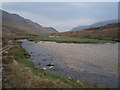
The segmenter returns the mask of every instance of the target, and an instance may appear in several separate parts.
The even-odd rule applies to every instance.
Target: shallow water
[[[74,65],[81,68],[88,70],[87,71],[83,71],[79,72],[72,69],[69,69],[66,65],[61,59],[50,52],[47,51],[41,48],[38,44],[38,43],[33,42],[25,40],[19,40],[23,42],[22,45],[22,46],[26,51],[30,53],[31,57],[29,59],[35,64],[36,68],[42,68],[47,72],[53,73],[66,77],[70,77],[77,80],[80,80],[96,84],[103,87],[117,87],[118,85],[118,80],[117,78],[112,76],[108,74],[107,75],[107,71],[101,68],[96,67],[87,65],[79,64]],[[49,64],[53,64],[55,66],[46,66]]]
[[[105,73],[108,72],[108,71],[98,67],[86,65],[78,64],[75,65],[78,66],[78,67],[83,69],[87,69],[87,70],[97,74],[102,75],[109,76],[109,75]]]

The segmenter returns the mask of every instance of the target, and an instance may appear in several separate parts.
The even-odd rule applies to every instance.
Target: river
[[[45,72],[48,72],[56,74],[64,77],[71,78],[78,80],[80,80],[84,82],[87,82],[97,84],[99,86],[104,87],[108,87],[112,88],[114,87],[118,87],[118,77],[115,76],[108,73],[107,73],[108,71],[104,69],[97,67],[89,65],[79,64],[80,63],[76,64],[75,65],[75,66],[86,70],[80,71],[73,69],[69,68],[64,61],[64,60],[56,55],[49,51],[48,51],[42,47],[41,48],[38,44],[40,43],[37,43],[25,40],[20,40],[18,41],[22,41],[22,48],[23,48],[32,56],[28,59],[31,60],[33,62],[36,68],[41,68],[45,70]]]

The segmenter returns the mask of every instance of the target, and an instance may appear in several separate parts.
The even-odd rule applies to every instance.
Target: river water
[[[36,68],[41,68],[45,70],[47,72],[53,73],[64,77],[71,78],[78,80],[80,80],[84,82],[88,82],[91,83],[99,85],[97,86],[107,87],[111,88],[118,87],[118,78],[110,75],[106,73],[108,71],[103,70],[103,69],[92,66],[77,64],[76,65],[76,66],[81,68],[88,69],[88,71],[83,71],[79,72],[72,69],[68,68],[64,62],[58,57],[54,55],[50,52],[47,51],[42,48],[38,47],[37,43],[25,40],[18,40],[23,42],[22,44],[22,48],[23,48],[32,56],[28,59],[31,60],[33,62]],[[89,70],[93,72],[92,73],[90,72],[89,71]]]

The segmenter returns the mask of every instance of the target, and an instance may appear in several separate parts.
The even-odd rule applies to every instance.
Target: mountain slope
[[[110,20],[106,21],[95,23],[91,25],[79,26],[76,27],[69,31],[77,31],[90,28],[100,27],[105,25],[110,24],[117,23],[119,21],[117,20]]]
[[[24,18],[16,14],[11,14],[7,12],[2,10],[2,24],[3,36],[19,35],[28,35],[26,34],[31,35],[45,36],[52,33],[56,33],[58,32],[54,29],[50,27],[44,27],[28,19],[24,19]]]
[[[118,26],[120,23],[119,24],[117,23],[113,23],[115,24],[110,24],[103,26],[95,28],[91,28],[79,31],[73,31],[61,33],[56,34],[58,33],[52,35],[55,35],[63,37],[70,37],[85,38],[99,39],[108,40],[119,40],[119,39],[118,35],[120,34],[118,31]]]

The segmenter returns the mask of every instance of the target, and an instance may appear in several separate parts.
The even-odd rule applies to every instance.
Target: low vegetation
[[[10,87],[19,88],[95,88],[98,86],[94,85],[85,83],[82,83],[82,82],[71,79],[65,78],[51,73],[45,72],[43,71],[45,70],[36,69],[31,61],[27,59],[29,56],[29,55],[25,50],[21,48],[19,44],[20,44],[20,42],[14,41],[15,46],[8,51],[8,52],[3,54],[3,66],[6,71],[5,70],[5,75],[2,76],[6,76],[7,80],[7,82],[11,85],[8,87],[12,86]],[[3,81],[3,86],[6,87],[4,82]]]
[[[52,34],[54,36],[68,37],[79,38],[85,38],[94,39],[109,40],[118,41],[119,42],[120,41],[119,38],[120,40],[119,35],[118,29],[119,25],[118,27],[119,23],[113,23],[115,24],[110,24],[103,26],[95,28],[91,28],[78,31],[74,31],[64,32]]]
[[[83,43],[81,44],[92,43],[100,44],[109,43],[117,43],[115,41],[105,40],[92,39],[84,38],[72,38],[66,37],[68,38],[63,37],[65,38],[61,37],[39,37],[35,38],[30,38],[27,40],[34,41],[50,41],[60,43]]]

